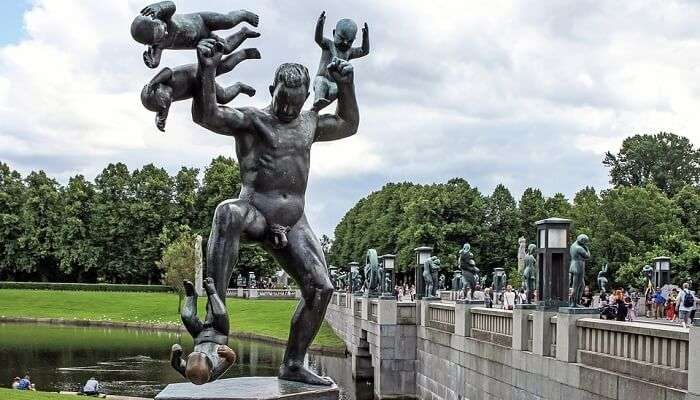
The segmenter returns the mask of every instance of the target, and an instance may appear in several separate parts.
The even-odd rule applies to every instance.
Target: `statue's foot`
[[[320,376],[305,367],[298,365],[282,365],[279,370],[279,379],[306,383],[313,385],[320,385],[329,386],[333,384],[333,381],[329,378]]]
[[[187,297],[191,297],[195,295],[195,290],[194,286],[192,282],[184,279],[183,284],[185,291],[185,293]]]
[[[216,287],[213,278],[210,277],[206,278],[206,279],[204,283],[204,287],[207,294],[210,295],[216,293]]]
[[[243,50],[246,59],[260,59],[261,55],[258,49],[256,48],[247,48]]]
[[[241,10],[237,12],[240,13],[243,17],[244,21],[248,22],[251,26],[257,27],[259,23],[259,16],[256,14],[247,10]]]
[[[245,26],[242,29],[241,27],[241,32],[244,34],[246,38],[256,38],[260,36],[261,34],[258,32],[252,30]]]

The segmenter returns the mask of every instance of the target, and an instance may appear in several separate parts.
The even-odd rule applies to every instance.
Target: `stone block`
[[[294,400],[337,400],[339,396],[339,389],[335,384],[331,386],[320,386],[282,380],[275,377],[242,377],[217,380],[200,387],[189,382],[183,383],[170,384],[156,396],[156,400],[269,400],[277,399]]]

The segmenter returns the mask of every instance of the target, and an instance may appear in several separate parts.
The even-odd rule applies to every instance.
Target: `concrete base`
[[[296,400],[336,400],[340,397],[337,385],[327,386],[320,386],[282,380],[275,377],[243,377],[218,380],[204,385],[198,386],[188,382],[169,385],[154,398],[158,400],[271,400],[275,399]]]

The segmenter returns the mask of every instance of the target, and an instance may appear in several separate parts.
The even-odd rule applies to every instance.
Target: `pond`
[[[29,373],[38,390],[45,391],[76,391],[91,377],[98,379],[104,393],[152,398],[169,383],[183,382],[183,378],[169,366],[170,346],[175,343],[180,343],[188,354],[192,349],[192,339],[186,334],[148,330],[96,327],[82,327],[40,324],[0,323],[0,382],[1,387],[9,387],[13,377]],[[246,376],[275,376],[285,349],[281,346],[232,338],[228,344],[238,354],[238,362],[226,372],[224,378]],[[351,362],[349,358],[311,353],[308,358],[309,365],[318,372],[332,377],[341,389],[341,398],[348,400],[364,400],[373,398],[371,382],[353,382],[351,371]]]

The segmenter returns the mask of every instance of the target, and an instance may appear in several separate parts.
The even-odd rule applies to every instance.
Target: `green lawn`
[[[86,399],[89,397],[77,397],[73,395],[62,395],[55,393],[42,392],[32,391],[23,391],[8,389],[0,389],[0,400],[65,400],[79,398]]]
[[[83,320],[158,323],[180,323],[179,315],[177,311],[178,299],[175,294],[159,293],[101,292],[3,289],[0,293],[0,316],[11,317],[56,318]],[[287,341],[290,319],[296,305],[297,300],[246,300],[230,298],[227,301],[232,331],[247,334],[255,334]],[[343,344],[325,322],[313,343],[322,346],[344,348]],[[204,315],[205,299],[199,299],[200,315]]]

